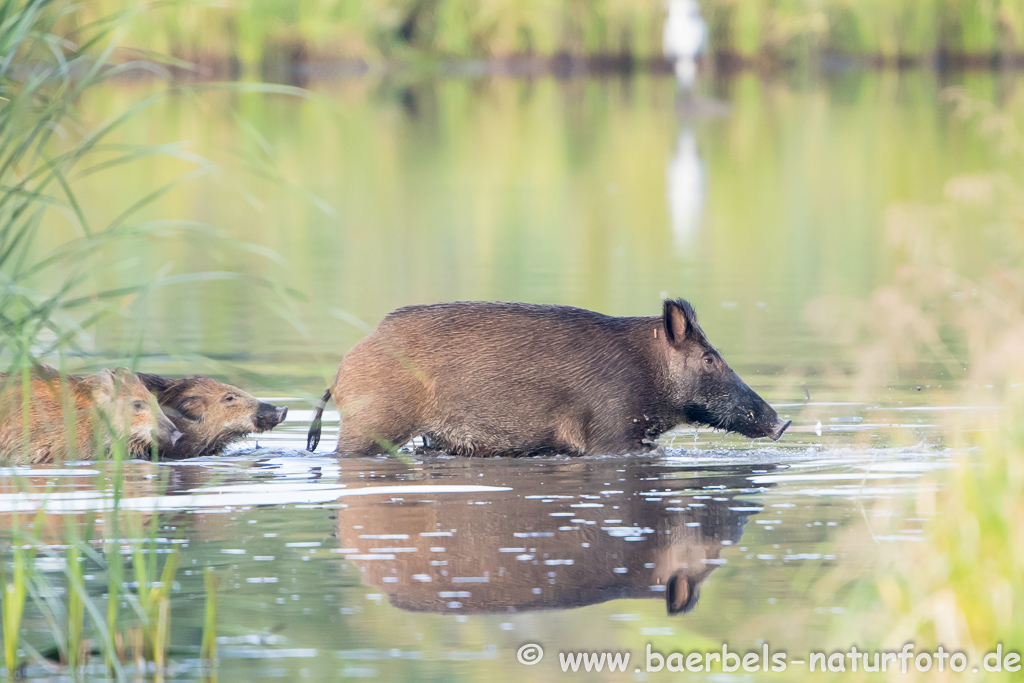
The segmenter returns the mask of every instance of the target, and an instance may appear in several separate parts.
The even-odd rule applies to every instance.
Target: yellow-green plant
[[[212,567],[205,567],[204,574],[205,603],[203,632],[200,653],[200,657],[206,667],[211,671],[215,669],[217,657],[217,641],[216,590],[218,581]]]
[[[73,672],[77,671],[82,653],[85,604],[86,597],[82,565],[83,559],[77,544],[70,544],[66,554],[68,582],[67,591],[68,600],[67,611],[68,626],[66,661],[69,669]]]
[[[2,601],[4,648],[5,664],[9,679],[14,680],[20,664],[18,653],[22,618],[27,594],[27,587],[35,555],[34,548],[15,547],[13,551],[12,572],[9,578],[5,576],[1,578],[3,590]]]
[[[142,654],[145,659],[155,663],[158,670],[164,671],[170,632],[170,595],[181,554],[176,550],[166,556],[162,569],[158,572],[156,532],[159,524],[159,515],[153,515],[148,524],[149,530],[147,537],[133,544],[132,553],[132,567],[136,585],[134,600],[137,610],[143,642]],[[132,518],[135,523],[128,527],[139,529],[138,520]]]
[[[4,660],[9,680],[14,680],[18,674],[21,661],[18,653],[21,642],[21,624],[27,597],[35,574],[35,560],[37,552],[36,535],[26,534],[16,525],[12,531],[12,567],[9,577],[0,562],[0,610],[4,643]],[[33,530],[41,529],[43,513],[41,509],[36,515]],[[16,524],[19,518],[15,517]]]

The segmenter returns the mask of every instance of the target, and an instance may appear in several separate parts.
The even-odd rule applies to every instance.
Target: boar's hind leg
[[[567,417],[557,421],[555,431],[554,450],[559,453],[569,455],[584,455],[587,450],[587,426],[579,420]]]
[[[340,454],[361,457],[370,457],[392,453],[409,441],[412,435],[411,431],[398,435],[394,433],[374,433],[373,431],[359,434],[344,433],[339,436],[337,451]]]
[[[405,406],[378,405],[365,405],[357,411],[343,417],[336,450],[339,454],[359,456],[374,456],[393,452],[408,442],[418,430],[419,423]]]

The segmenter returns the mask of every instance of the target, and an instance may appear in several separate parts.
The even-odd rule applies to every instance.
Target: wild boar
[[[139,378],[157,397],[161,407],[183,435],[174,446],[160,451],[160,459],[178,459],[219,454],[230,444],[254,432],[264,432],[274,428],[286,418],[288,408],[260,401],[241,389],[205,376],[195,376],[173,379],[147,373],[138,373]]]
[[[124,441],[128,455],[132,457],[149,457],[155,440],[163,447],[173,448],[181,434],[159,408],[155,398],[133,373],[123,367],[84,376],[67,375],[63,378],[55,368],[42,366],[32,373],[29,384],[27,411],[24,410],[22,381],[19,375],[0,375],[0,459],[17,464],[41,464],[66,459],[95,459],[108,453],[115,439]]]
[[[699,423],[753,437],[779,438],[789,425],[733,371],[708,340],[687,300],[666,300],[660,317],[613,317],[573,307],[515,303],[465,302],[403,307],[389,314],[372,334],[356,345],[342,360],[333,386],[323,396],[308,434],[307,449],[313,451],[320,439],[322,411],[332,395],[342,416],[336,451],[361,457],[385,453],[420,435],[442,450],[459,455],[616,454],[651,450],[658,435],[681,423]]]

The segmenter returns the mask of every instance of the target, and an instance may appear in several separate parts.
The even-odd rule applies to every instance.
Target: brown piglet
[[[160,451],[160,459],[178,459],[219,454],[230,444],[254,432],[265,432],[280,424],[287,416],[287,408],[260,401],[241,389],[206,376],[196,376],[174,379],[146,373],[138,373],[139,379],[157,396],[159,404],[183,435],[174,446]]]
[[[131,371],[121,368],[83,376],[61,375],[55,368],[40,366],[31,373],[26,387],[19,374],[0,375],[0,461],[16,464],[41,464],[68,459],[92,460],[107,454],[115,440],[123,440],[129,457],[149,457],[156,442],[160,448],[173,448],[181,434],[158,406],[155,398]]]

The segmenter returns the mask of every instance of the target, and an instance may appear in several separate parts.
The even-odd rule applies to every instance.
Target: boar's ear
[[[112,375],[116,388],[120,389],[121,388],[133,384],[136,380],[136,374],[127,368],[120,367],[112,370]]]
[[[700,331],[696,319],[696,315],[691,305],[686,300],[680,299],[664,300],[663,321],[666,337],[671,344],[677,347],[688,339],[692,339]]]
[[[667,610],[670,615],[690,612],[697,603],[699,596],[699,584],[681,572],[677,572],[670,577],[666,585],[666,596]]]

